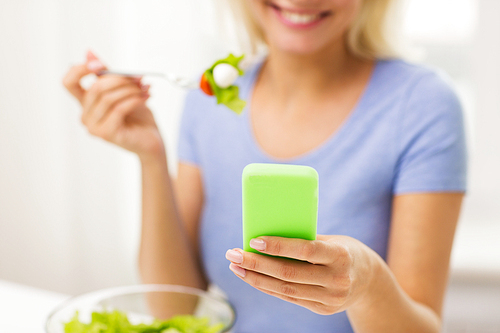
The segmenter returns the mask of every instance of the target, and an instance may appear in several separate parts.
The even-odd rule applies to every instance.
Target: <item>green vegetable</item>
[[[205,71],[206,78],[209,83],[216,98],[218,104],[223,104],[238,114],[241,114],[246,104],[247,103],[239,98],[239,89],[236,85],[232,85],[227,88],[220,88],[215,82],[213,76],[213,70],[217,65],[221,63],[225,63],[229,64],[233,66],[237,69],[240,76],[245,73],[238,67],[240,61],[243,59],[244,55],[237,57],[232,54],[230,54],[227,58],[216,61],[210,68]]]
[[[93,312],[91,316],[91,322],[87,324],[80,322],[77,311],[70,321],[64,324],[64,332],[67,333],[218,333],[225,327],[222,323],[211,326],[209,324],[209,318],[205,317],[200,318],[188,315],[176,316],[164,321],[156,319],[150,324],[142,324],[134,325],[130,323],[125,313],[117,310],[112,311]]]

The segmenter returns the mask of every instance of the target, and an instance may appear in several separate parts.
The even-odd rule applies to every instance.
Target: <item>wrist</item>
[[[150,149],[146,152],[141,153],[137,154],[139,158],[142,167],[156,166],[161,164],[165,164],[167,159],[166,152],[163,142],[159,142],[159,143],[155,145],[154,149]]]
[[[141,169],[142,179],[143,183],[155,183],[159,184],[165,181],[170,182],[170,178],[168,165],[166,153],[160,153],[156,154],[139,155]]]
[[[348,309],[348,312],[356,312],[363,313],[380,303],[386,294],[388,282],[387,275],[387,266],[382,258],[374,251],[363,244],[368,250],[364,251],[367,258],[365,268],[361,273],[362,274],[361,279],[363,281],[360,285],[358,296]]]

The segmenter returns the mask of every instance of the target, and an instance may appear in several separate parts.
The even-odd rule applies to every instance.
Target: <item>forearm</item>
[[[436,333],[440,331],[441,321],[438,315],[431,308],[412,299],[405,292],[399,285],[396,279],[385,262],[373,251],[369,249],[368,256],[369,254],[372,270],[372,278],[362,297],[348,308],[347,313],[355,332],[360,333],[378,333],[401,332]]]
[[[191,247],[184,227],[179,216],[176,206],[171,181],[168,170],[166,156],[163,154],[157,158],[146,161],[141,160],[142,174],[142,231],[139,258],[139,267],[143,283],[156,283],[179,284],[203,289],[207,287],[195,253]]]

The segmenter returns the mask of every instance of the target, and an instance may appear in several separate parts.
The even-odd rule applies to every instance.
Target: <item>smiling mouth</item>
[[[275,4],[271,2],[267,2],[267,5],[271,7],[275,11],[277,15],[281,18],[287,23],[298,26],[310,26],[320,21],[324,18],[333,14],[329,11],[317,12],[315,13],[311,11],[308,12],[304,10],[294,10],[282,8]]]

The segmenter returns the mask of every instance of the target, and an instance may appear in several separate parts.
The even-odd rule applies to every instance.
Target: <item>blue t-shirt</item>
[[[178,155],[181,162],[194,164],[200,168],[203,180],[204,204],[200,225],[200,236],[202,260],[209,281],[224,290],[237,312],[236,333],[265,332],[328,332],[353,332],[345,312],[328,316],[318,315],[306,309],[260,292],[238,278],[229,269],[225,254],[228,249],[242,247],[242,199],[241,178],[243,168],[250,163],[285,163],[307,165],[317,169],[319,176],[318,234],[348,235],[361,241],[379,254],[382,258],[386,257],[392,200],[394,195],[419,192],[466,191],[466,154],[462,110],[456,95],[443,78],[431,70],[399,60],[382,60],[377,62],[369,82],[360,100],[345,122],[328,140],[309,152],[289,160],[277,160],[265,153],[256,142],[249,119],[250,106],[241,115],[237,115],[222,105],[216,105],[215,99],[197,91],[190,92],[187,97],[181,123]],[[259,64],[238,80],[241,97],[249,102],[255,79],[260,69]]]

